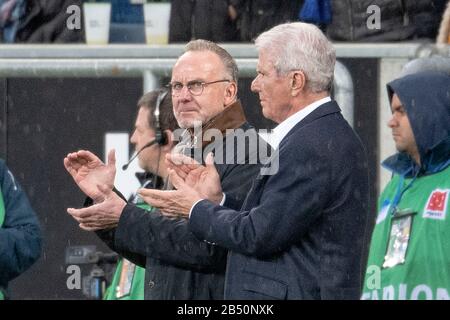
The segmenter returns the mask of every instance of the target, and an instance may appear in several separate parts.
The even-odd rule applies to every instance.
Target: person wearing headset
[[[127,169],[129,164],[137,157],[139,162],[139,166],[146,172],[136,174],[141,182],[141,188],[165,189],[167,182],[167,168],[164,160],[166,154],[170,152],[173,146],[173,142],[169,141],[167,137],[171,136],[173,131],[177,129],[178,125],[172,111],[171,98],[167,95],[167,91],[159,89],[147,93],[142,96],[137,103],[138,111],[135,123],[134,131],[129,141],[135,146],[136,153],[127,164],[123,166],[123,170]],[[110,285],[107,289],[104,295],[104,300],[144,300],[145,271],[145,261],[142,261],[142,266],[137,265],[125,258],[121,258],[119,261]],[[147,204],[137,195],[133,195],[129,201],[138,207],[150,211],[154,209]]]

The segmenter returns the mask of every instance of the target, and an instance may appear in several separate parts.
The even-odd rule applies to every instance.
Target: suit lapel
[[[291,131],[286,135],[280,143],[280,148],[283,141],[285,141],[287,137],[293,134],[298,130],[304,126],[318,119],[328,115],[341,112],[341,110],[336,102],[332,100],[332,101],[326,103],[320,106],[315,110],[308,115],[293,127]]]

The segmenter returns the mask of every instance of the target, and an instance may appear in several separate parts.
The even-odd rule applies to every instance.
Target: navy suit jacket
[[[231,210],[225,206],[218,206],[207,200],[202,200],[192,209],[189,225],[197,237],[229,249],[225,285],[225,299],[359,299],[373,220],[368,211],[368,171],[365,151],[360,140],[342,116],[336,102],[332,101],[320,106],[301,121],[285,136],[274,156],[279,156],[279,171],[273,175],[258,175],[240,211]]]

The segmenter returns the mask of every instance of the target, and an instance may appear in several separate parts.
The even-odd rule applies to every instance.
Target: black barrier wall
[[[58,79],[54,78],[36,79],[0,79],[0,86],[0,156],[6,160],[8,165],[27,193],[34,208],[38,214],[44,234],[44,243],[42,256],[36,264],[22,275],[10,283],[12,299],[85,299],[80,289],[69,290],[66,283],[68,278],[64,261],[65,247],[76,245],[96,245],[99,251],[110,252],[93,233],[82,231],[77,224],[66,212],[66,208],[81,206],[85,199],[63,167],[63,159],[68,152],[80,149],[89,149],[104,159],[104,133],[109,132],[132,132],[136,113],[136,103],[142,92],[142,80],[138,78],[128,79],[109,78],[93,79]],[[352,58],[341,61],[348,67],[354,78],[355,92],[355,128],[368,150],[372,190],[371,210],[375,210],[376,170],[378,166],[376,133],[377,115],[377,61],[372,59],[358,60]],[[271,128],[275,125],[262,117],[257,96],[249,92],[251,79],[243,79],[239,84],[240,95],[248,121],[258,128]],[[82,267],[82,274],[87,276],[90,266]]]
[[[63,159],[68,152],[80,149],[89,149],[103,158],[103,136],[106,131],[131,131],[136,109],[135,104],[142,91],[142,85],[140,79],[9,79],[3,82],[3,94],[7,93],[7,119],[2,119],[2,123],[6,122],[6,159],[8,165],[26,191],[34,208],[37,212],[43,229],[44,243],[42,256],[34,266],[11,284],[12,298],[23,299],[82,299],[81,290],[68,290],[66,284],[67,276],[64,261],[65,248],[69,245],[96,244],[101,251],[108,251],[93,233],[82,231],[77,224],[66,212],[66,207],[77,207],[82,205],[84,198],[63,166]]]

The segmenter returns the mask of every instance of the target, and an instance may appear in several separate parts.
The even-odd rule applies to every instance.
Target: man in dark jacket
[[[372,219],[368,210],[368,175],[366,154],[361,141],[343,117],[337,104],[330,97],[335,61],[335,49],[317,27],[303,23],[290,23],[277,26],[260,35],[255,41],[259,54],[256,76],[251,89],[259,94],[264,116],[280,124],[274,130],[274,142],[278,147],[273,154],[279,161],[279,170],[271,175],[258,175],[240,211],[229,207],[226,193],[223,207],[211,199],[222,198],[222,191],[213,165],[193,167],[191,172],[181,165],[172,176],[175,192],[141,190],[140,194],[146,202],[165,211],[176,210],[189,218],[189,227],[197,237],[229,249],[225,287],[225,299],[359,299],[366,259]]]
[[[6,166],[3,160],[0,160],[0,184],[1,188],[0,201],[0,301],[6,296],[7,291],[8,282],[18,276],[26,270],[40,257],[41,251],[41,236],[39,224],[35,213],[30,204],[26,195],[11,173]]]
[[[372,239],[364,288],[363,299],[406,300],[450,300],[450,157],[450,75],[438,72],[423,72],[405,76],[387,84],[388,94],[391,102],[392,118],[388,121],[398,153],[385,160],[382,165],[393,173],[392,178],[384,189],[379,200],[379,210]]]
[[[83,209],[68,209],[69,213],[78,221],[84,230],[99,230],[98,235],[107,242],[110,247],[128,259],[147,268],[145,294],[145,299],[223,299],[224,278],[227,250],[199,240],[189,231],[187,220],[167,218],[158,212],[148,213],[131,204],[127,204],[111,190],[113,181],[109,181],[109,188],[94,199],[97,204]],[[262,144],[255,130],[246,123],[242,107],[236,99],[237,89],[237,65],[226,51],[215,44],[204,40],[197,40],[188,44],[185,52],[178,60],[174,67],[170,84],[175,117],[181,127],[186,129],[182,135],[182,141],[175,148],[185,154],[201,155],[210,150],[223,159],[229,160],[230,155],[227,142],[240,137],[245,136],[255,143],[246,147],[243,153],[238,152],[231,155],[231,163],[226,161],[216,164],[222,187],[229,196],[229,200],[237,209],[241,206],[254,178],[260,169],[259,165],[251,161],[257,151],[256,146]],[[88,168],[96,159],[82,159],[72,161],[71,166],[79,172],[85,169],[90,172],[84,182],[106,167],[102,164]],[[83,190],[88,196],[95,197],[97,190],[98,179],[87,183],[94,191]],[[212,136],[206,137],[210,133],[221,134],[225,137],[215,139],[210,143]],[[226,129],[241,129],[230,133]],[[115,170],[108,165],[110,171]]]

